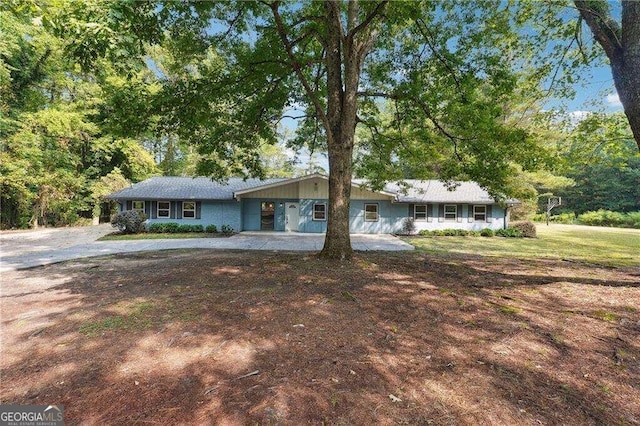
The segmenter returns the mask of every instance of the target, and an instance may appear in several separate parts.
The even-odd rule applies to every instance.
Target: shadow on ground
[[[359,254],[352,263],[330,263],[307,254],[186,251],[143,253],[96,258],[11,273],[2,288],[2,403],[63,404],[68,423],[286,423],[413,424],[544,423],[599,424],[640,422],[640,290],[637,268],[598,268],[558,261],[500,260],[477,257],[375,253]]]

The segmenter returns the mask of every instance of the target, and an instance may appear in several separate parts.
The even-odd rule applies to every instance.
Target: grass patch
[[[640,230],[616,228],[598,228],[575,225],[538,225],[537,230],[538,238],[533,239],[489,238],[446,237],[426,238],[404,238],[410,243],[415,246],[417,250],[432,253],[460,253],[499,257],[567,259],[583,262],[615,266],[640,266]]]
[[[225,238],[231,235],[219,233],[151,233],[129,234],[112,233],[101,237],[98,241],[139,240],[175,239],[211,238]]]
[[[604,321],[613,322],[617,320],[618,316],[614,313],[609,312],[600,310],[594,312],[595,317]]]
[[[498,307],[498,311],[505,314],[513,315],[521,312],[521,309],[517,307],[509,305],[501,305]]]
[[[108,331],[135,330],[142,330],[150,328],[153,324],[152,318],[155,316],[152,313],[154,306],[151,302],[142,302],[134,304],[127,308],[130,312],[120,315],[110,316],[97,321],[85,323],[80,326],[79,332],[89,337],[96,337]]]

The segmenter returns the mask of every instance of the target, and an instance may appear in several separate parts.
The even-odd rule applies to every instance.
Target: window
[[[316,221],[325,221],[326,219],[326,211],[327,205],[324,203],[315,203],[313,207],[313,220]]]
[[[183,203],[183,218],[186,219],[195,219],[195,202],[191,201],[186,201],[184,202]]]
[[[414,220],[427,220],[427,206],[425,205],[415,205],[414,208]]]
[[[487,210],[485,205],[474,205],[473,208],[473,215],[474,221],[486,221],[486,216]]]
[[[376,222],[379,220],[378,209],[378,204],[365,204],[365,222]]]
[[[455,205],[445,205],[444,208],[444,217],[445,221],[456,221],[457,219],[457,206]]]
[[[157,208],[157,217],[160,218],[169,218],[170,216],[170,202],[166,201],[158,201]]]
[[[139,211],[140,213],[144,213],[145,211],[145,202],[143,201],[132,201],[132,210]]]

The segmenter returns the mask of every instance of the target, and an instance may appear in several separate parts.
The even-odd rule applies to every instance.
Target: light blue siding
[[[261,215],[261,200],[257,199],[242,199],[240,205],[241,203],[242,217],[242,230],[249,231],[260,231]]]
[[[219,229],[224,225],[230,225],[234,230],[259,231],[261,222],[261,201],[271,201],[275,203],[274,231],[285,231],[285,202],[298,202],[300,207],[298,231],[302,233],[325,233],[328,221],[313,220],[313,206],[317,203],[324,203],[328,206],[328,199],[253,199],[247,198],[240,201],[200,201],[200,219],[149,219],[147,224],[174,222],[182,224],[200,224],[204,226],[214,224]],[[396,233],[402,231],[404,220],[408,217],[413,217],[413,204],[396,203],[386,200],[351,200],[349,212],[350,233]],[[473,205],[462,204],[460,221],[444,221],[438,217],[439,203],[432,203],[432,215],[429,220],[415,220],[416,230],[427,229],[432,230],[450,228],[476,230],[485,228],[500,229],[504,227],[505,209],[496,204],[491,205],[491,214],[487,221],[473,221]],[[365,204],[378,204],[378,222],[366,222],[364,213]],[[128,207],[125,201],[119,204],[122,211]],[[151,205],[149,200],[144,204]]]
[[[352,200],[350,204],[350,232],[355,233],[395,233],[401,231],[404,219],[408,216],[408,204],[391,203],[390,201],[378,200],[379,201],[356,200]],[[378,222],[369,222],[365,221],[365,213],[364,215],[365,204],[378,204]]]
[[[328,214],[328,200],[324,199],[302,199],[300,202],[300,215],[299,232],[312,233],[322,233],[326,232],[327,222],[326,220],[322,221],[313,220],[313,206],[317,203],[323,203],[327,204],[327,216]]]
[[[374,201],[352,200],[350,204],[350,232],[355,233],[388,233],[399,232],[402,227],[402,222],[408,215],[408,204],[395,204],[388,201],[380,200]],[[299,199],[300,207],[300,213],[299,232],[308,233],[326,233],[327,221],[323,221],[313,220],[313,206],[317,203],[324,203],[328,205],[328,199]],[[374,203],[379,205],[379,218],[378,222],[364,222],[364,203]],[[277,210],[281,202],[298,200],[276,200],[276,225],[282,219],[282,227],[276,230],[284,230],[284,210]],[[243,209],[247,206],[243,204]],[[244,216],[248,213],[243,212]],[[247,229],[245,221],[245,229]]]
[[[236,201],[201,201],[200,219],[173,219],[169,218],[149,219],[147,224],[160,223],[165,223],[194,224],[192,225],[200,224],[206,227],[208,225],[213,224],[220,230],[223,225],[231,226],[234,230],[239,231],[241,227],[240,203]]]

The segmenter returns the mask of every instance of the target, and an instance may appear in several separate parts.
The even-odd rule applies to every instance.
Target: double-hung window
[[[474,205],[473,208],[473,215],[474,221],[482,221],[482,222],[486,221],[487,211],[487,207],[484,205]]]
[[[444,217],[445,221],[456,221],[457,219],[457,206],[455,205],[444,205]]]
[[[421,220],[427,220],[427,205],[415,205],[414,208],[414,220],[418,221]]]
[[[145,211],[145,202],[143,201],[132,201],[132,210],[137,211],[140,213],[144,213]]]
[[[158,201],[157,206],[157,217],[160,218],[169,218],[170,216],[170,202],[168,201]]]
[[[378,204],[366,204],[364,205],[365,209],[365,216],[364,218],[365,222],[377,222],[379,219],[378,208]]]
[[[184,219],[195,219],[196,215],[196,203],[192,201],[184,201],[183,204],[183,215],[182,215]]]
[[[327,205],[324,203],[315,203],[313,207],[313,220],[316,221],[326,221],[326,213]]]

